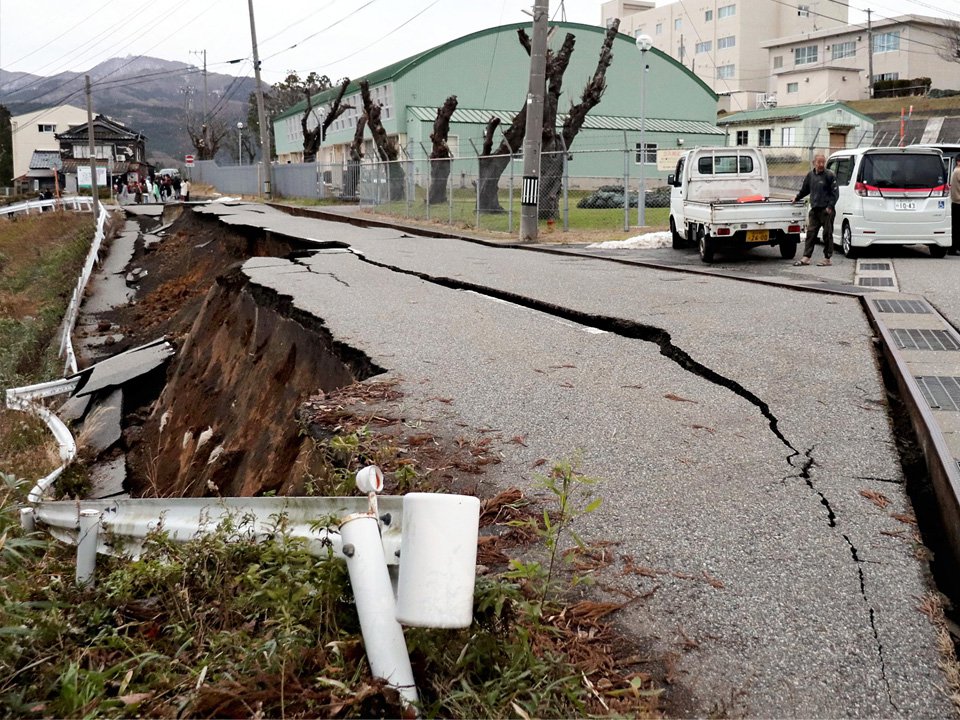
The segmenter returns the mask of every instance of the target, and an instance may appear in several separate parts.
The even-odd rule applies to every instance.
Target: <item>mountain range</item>
[[[93,112],[107,116],[145,135],[148,160],[160,167],[183,161],[184,154],[195,152],[186,130],[187,117],[200,118],[204,109],[204,76],[202,68],[185,63],[144,56],[130,56],[107,60],[84,72],[64,72],[50,77],[0,70],[0,105],[5,105],[13,116],[65,104],[86,108],[84,75],[90,75]],[[255,86],[254,78],[234,76],[207,71],[206,78],[208,115],[222,119],[230,127],[235,127],[237,120],[246,123],[249,97]],[[227,142],[217,159],[227,162],[236,162],[235,153],[230,154],[237,142]]]

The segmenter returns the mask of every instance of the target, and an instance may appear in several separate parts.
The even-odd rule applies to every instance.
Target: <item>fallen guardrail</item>
[[[44,529],[57,539],[77,546],[76,582],[86,586],[94,581],[97,553],[136,558],[149,534],[162,531],[168,539],[183,543],[214,531],[226,520],[239,518],[260,541],[276,535],[281,522],[286,534],[304,540],[307,551],[321,558],[332,555],[346,561],[371,672],[397,690],[405,705],[413,707],[418,697],[402,627],[467,628],[472,622],[480,502],[472,496],[414,493],[399,497],[377,495],[383,488],[383,473],[374,465],[357,472],[357,487],[367,497],[329,497],[125,499],[90,501],[42,501],[21,509],[21,524],[26,532]],[[391,577],[390,566],[397,569],[396,592]],[[337,521],[322,527],[321,519],[338,517]]]

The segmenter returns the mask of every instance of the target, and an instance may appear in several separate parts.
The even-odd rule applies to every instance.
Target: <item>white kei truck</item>
[[[751,147],[738,146],[734,147],[704,147],[688,150],[680,156],[674,174],[669,175],[667,183],[671,186],[669,223],[675,249],[696,245],[704,262],[712,263],[718,250],[740,250],[759,245],[778,246],[782,257],[789,260],[795,256],[805,224],[805,208],[803,203],[795,203],[790,199],[772,199],[767,165],[761,150]]]

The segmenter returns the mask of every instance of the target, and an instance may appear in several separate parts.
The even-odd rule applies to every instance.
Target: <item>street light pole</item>
[[[242,166],[242,130],[244,126],[243,123],[238,121],[237,123],[238,135],[238,165]]]
[[[318,126],[317,130],[319,135],[318,146],[316,153],[316,162],[317,184],[318,200],[324,197],[323,187],[323,176],[320,161],[323,143],[323,123],[325,115],[325,108],[317,108],[318,120]]]
[[[648,66],[646,62],[646,54],[652,47],[652,40],[650,36],[642,34],[636,37],[636,45],[641,55],[640,94],[640,158],[638,204],[638,226],[642,228],[646,225],[645,218],[645,176],[646,154],[645,131],[645,76],[648,70]],[[629,194],[626,188],[623,201],[627,204]]]
[[[531,41],[529,82],[526,109],[526,121],[523,150],[523,177],[522,181],[520,237],[521,242],[536,241],[538,232],[539,190],[546,61],[547,37],[549,14],[549,0],[535,0],[533,11],[533,36]]]

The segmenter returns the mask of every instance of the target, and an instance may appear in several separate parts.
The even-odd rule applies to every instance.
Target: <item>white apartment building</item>
[[[87,110],[69,105],[62,105],[57,107],[38,110],[20,115],[11,117],[13,168],[13,177],[17,178],[27,174],[34,150],[59,152],[60,145],[54,134],[64,132],[71,126],[87,122]],[[0,184],[7,184],[13,179],[0,179]]]
[[[847,27],[849,8],[845,0],[679,0],[656,8],[654,0],[611,0],[603,3],[601,11],[604,23],[618,16],[621,20],[620,31],[634,36],[645,34],[652,38],[654,46],[693,71],[720,96],[719,109],[730,112],[757,108],[757,98],[765,96],[770,90],[771,64],[768,48],[762,45],[763,41],[818,32],[833,27]]]
[[[869,34],[873,35],[873,80],[906,80],[924,77],[931,78],[933,88],[960,89],[960,66],[941,59],[937,50],[945,43],[944,21],[937,18],[906,15],[890,19],[874,20],[869,33],[865,25],[847,26],[767,40],[759,43],[769,54],[771,80],[769,90],[781,105],[792,105],[868,99],[870,95],[868,75],[870,42]]]

